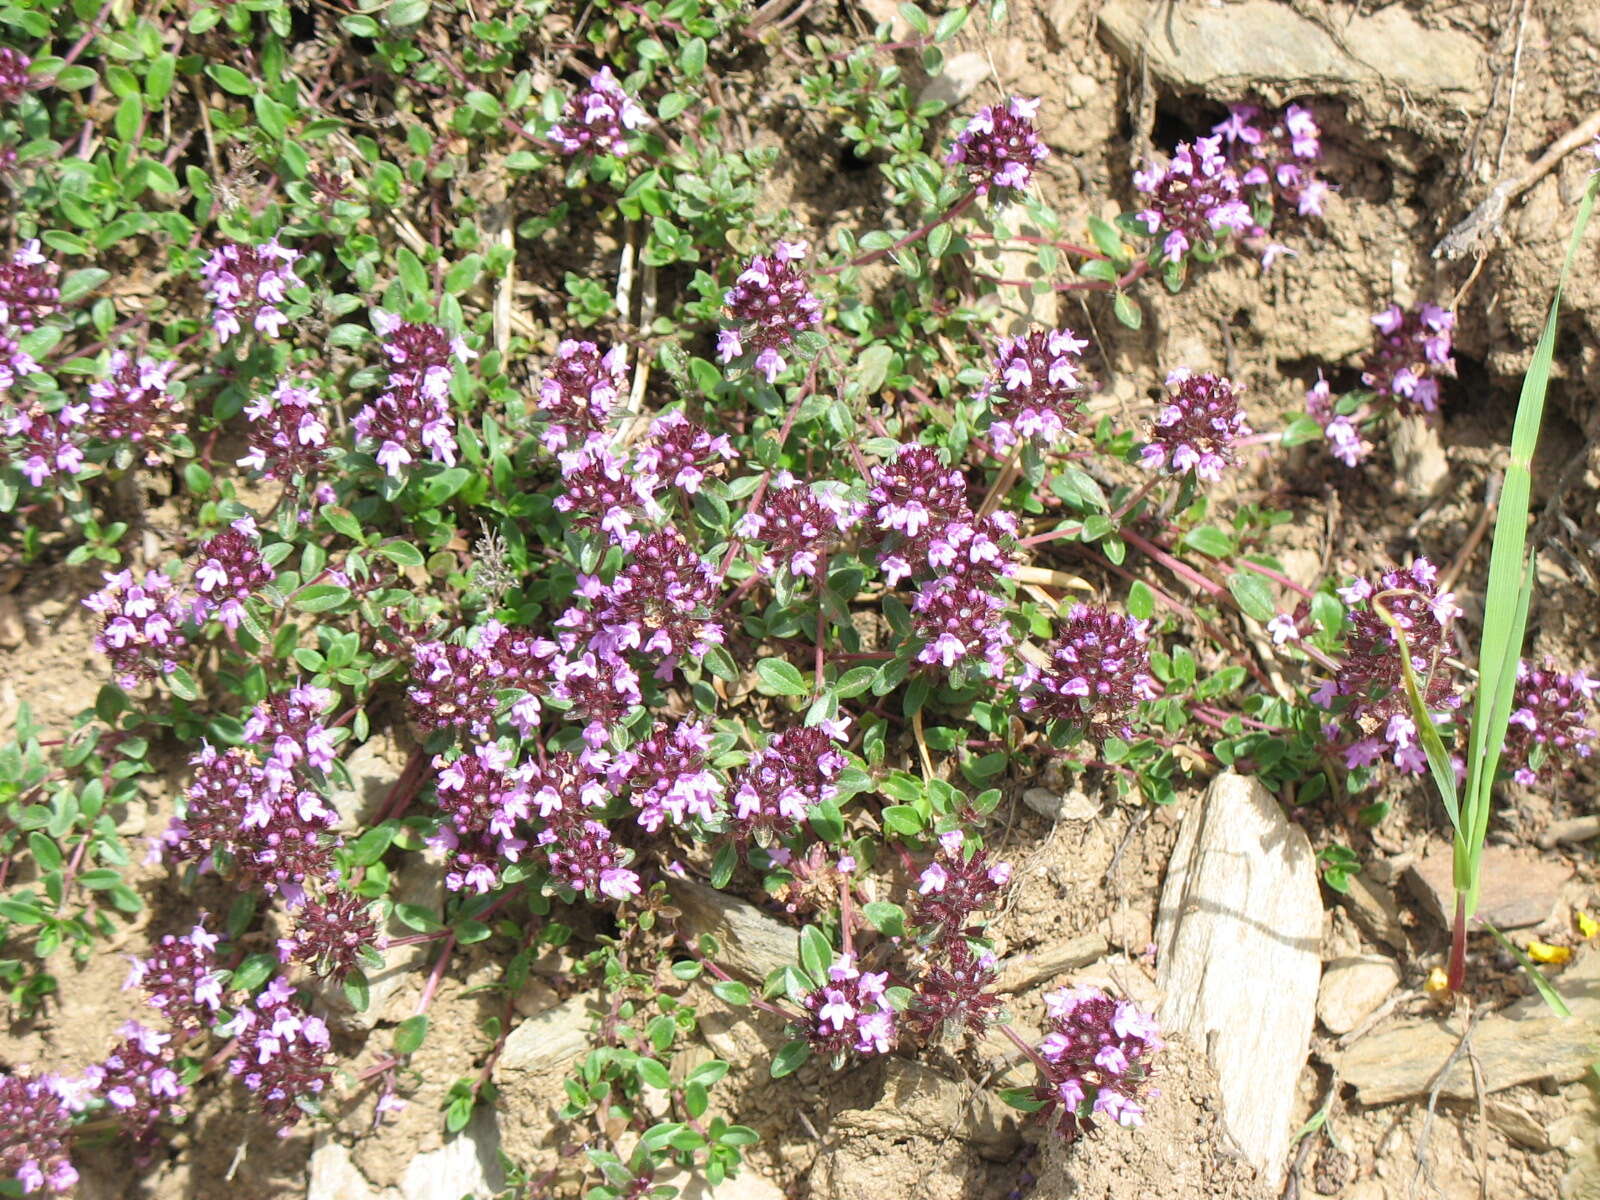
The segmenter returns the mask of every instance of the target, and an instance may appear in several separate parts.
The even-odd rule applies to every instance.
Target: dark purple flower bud
[[[838,1060],[851,1050],[864,1055],[885,1054],[892,1048],[898,1035],[898,1015],[887,995],[887,972],[861,972],[856,966],[853,954],[843,953],[829,966],[826,980],[803,998],[806,1017],[796,1031],[819,1056]]]
[[[215,250],[201,270],[213,308],[212,324],[219,341],[224,344],[243,331],[246,321],[256,331],[271,339],[277,337],[289,320],[281,307],[286,302],[288,290],[302,284],[293,267],[301,256],[298,251],[283,247],[275,238],[260,246],[250,246],[229,242]]]
[[[180,626],[191,614],[175,595],[172,580],[159,572],[149,571],[141,582],[129,570],[105,574],[106,588],[84,599],[84,606],[101,615],[101,628],[94,641],[95,648],[109,659],[119,685],[131,689],[143,681],[172,672],[189,646]]]
[[[1451,311],[1426,303],[1418,310],[1403,312],[1396,304],[1371,318],[1378,331],[1377,343],[1363,364],[1362,382],[1381,398],[1389,400],[1401,413],[1433,414],[1438,411],[1440,397],[1439,378],[1456,376],[1456,367],[1451,352],[1455,316]]]
[[[323,406],[313,386],[284,380],[269,394],[260,397],[244,411],[250,421],[248,453],[239,459],[237,465],[262,472],[266,478],[287,482],[317,474],[325,466],[330,431],[323,415]]]
[[[1411,774],[1426,771],[1427,764],[1404,685],[1398,637],[1373,605],[1381,605],[1403,628],[1412,666],[1430,710],[1452,709],[1462,701],[1442,660],[1448,651],[1447,625],[1461,613],[1452,593],[1438,591],[1438,570],[1425,558],[1417,558],[1409,568],[1383,573],[1376,587],[1364,578],[1338,590],[1349,610],[1343,660],[1337,674],[1311,694],[1314,702],[1339,714],[1340,720],[1329,726],[1332,735],[1343,734],[1345,763],[1348,768],[1371,766],[1389,749],[1395,766]]]
[[[1035,1098],[1046,1103],[1045,1113],[1055,1112],[1055,1131],[1068,1141],[1093,1130],[1098,1119],[1136,1128],[1143,1123],[1144,1109],[1140,1101],[1149,1076],[1152,1058],[1164,1045],[1154,1019],[1129,1001],[1115,999],[1097,987],[1061,988],[1045,997],[1048,1016],[1047,1034],[1037,1049],[1048,1066],[1035,1090]]]
[[[1148,166],[1133,175],[1145,207],[1139,214],[1151,238],[1161,238],[1162,257],[1171,263],[1181,261],[1193,248],[1214,249],[1229,238],[1252,228],[1253,220],[1248,206],[1242,199],[1242,182],[1219,148],[1219,136],[1179,145],[1171,161],[1164,167]]]
[[[1069,328],[1034,332],[1021,337],[1002,339],[995,355],[995,371],[979,395],[989,403],[992,416],[989,432],[996,450],[1005,451],[1018,442],[1038,437],[1048,444],[1059,443],[1078,423],[1087,387],[1079,382],[1080,355],[1089,343],[1075,337]]]
[[[377,925],[370,911],[370,903],[356,895],[330,886],[320,898],[309,899],[294,911],[294,927],[291,935],[280,944],[280,957],[306,964],[316,975],[342,981],[360,965],[362,950],[377,942]]]
[[[1004,193],[1020,193],[1030,185],[1035,165],[1049,155],[1034,123],[1040,100],[1012,97],[1004,106],[996,105],[983,108],[969,121],[946,156],[946,165],[957,165],[979,195],[987,195],[994,189]]]
[[[145,465],[158,465],[172,438],[187,432],[183,402],[167,391],[177,364],[174,360],[161,361],[143,356],[136,361],[127,353],[119,350],[111,355],[106,375],[89,386],[91,416],[87,424],[95,436],[112,442],[125,442],[142,452]]]
[[[125,1136],[135,1143],[152,1144],[158,1123],[182,1121],[187,1113],[179,1102],[189,1093],[177,1074],[171,1034],[155,1032],[135,1022],[128,1022],[118,1031],[123,1039],[102,1061],[88,1068],[87,1075],[95,1093],[105,1100]]]
[[[736,457],[731,443],[725,435],[712,435],[704,428],[686,418],[681,410],[673,409],[657,417],[650,425],[648,439],[635,454],[635,465],[638,471],[664,484],[680,488],[689,495],[696,494],[707,477],[720,472],[722,463]]]
[[[66,1143],[71,1127],[71,1113],[60,1092],[60,1082],[53,1077],[10,1074],[0,1075],[0,1177],[17,1181],[24,1195],[68,1193],[79,1179],[68,1154]]]
[[[1504,755],[1518,783],[1533,785],[1548,768],[1571,768],[1575,759],[1592,757],[1597,732],[1593,727],[1599,682],[1580,670],[1569,674],[1557,672],[1553,659],[1546,658],[1542,667],[1535,667],[1524,661],[1519,661],[1517,686],[1504,747]]]
[[[625,549],[633,549],[639,535],[631,528],[640,515],[653,520],[663,514],[653,495],[656,479],[634,469],[602,443],[592,442],[577,450],[565,452],[560,456],[564,492],[553,500],[557,511],[573,514],[573,527],[599,530]]]
[[[739,327],[719,332],[718,353],[720,362],[729,363],[753,347],[757,352],[753,366],[771,384],[788,365],[782,352],[794,342],[796,336],[821,324],[822,304],[812,293],[805,275],[794,265],[808,253],[807,243],[778,241],[773,254],[755,256],[723,298],[727,315]]]
[[[629,153],[628,134],[647,125],[650,119],[645,110],[625,92],[608,67],[603,67],[590,78],[585,88],[567,102],[560,122],[551,128],[548,139],[570,156],[585,152],[606,152],[620,157]]]
[[[1111,736],[1129,736],[1128,722],[1140,701],[1154,698],[1156,691],[1149,669],[1147,622],[1119,614],[1101,605],[1076,604],[1048,649],[1049,666],[1044,669],[1029,663],[1017,681],[1021,709],[1044,720],[1058,720],[1082,731],[1085,737],[1098,744]]]
[[[774,477],[759,506],[744,515],[735,528],[740,537],[765,543],[769,549],[760,564],[761,573],[769,576],[786,569],[791,575],[815,578],[821,563],[860,519],[862,507],[844,498],[842,486],[831,482],[807,486],[784,470]]]
[[[547,450],[554,451],[577,448],[604,435],[609,417],[625,394],[628,386],[625,347],[617,346],[602,354],[594,342],[566,339],[560,343],[548,373],[540,384],[536,406],[548,422],[540,441]]]
[[[1214,481],[1220,478],[1223,469],[1234,462],[1233,442],[1251,432],[1238,403],[1240,389],[1229,380],[1209,373],[1195,375],[1187,368],[1178,368],[1167,376],[1168,400],[1151,425],[1150,440],[1141,453],[1141,466],[1178,475],[1193,470],[1200,480]]]
[[[276,573],[262,558],[257,530],[253,518],[247,516],[234,521],[229,529],[204,542],[195,553],[193,582],[201,598],[197,619],[218,618],[229,631],[236,630],[246,614],[246,603],[252,595],[276,578]]]
[[[992,862],[984,849],[976,849],[969,857],[964,851],[964,837],[958,830],[940,835],[940,848],[919,878],[918,894],[911,908],[910,922],[917,929],[919,941],[932,944],[947,944],[978,932],[972,917],[980,910],[991,905],[1011,877],[1010,863]]]
[[[930,962],[919,977],[915,996],[905,1016],[906,1023],[922,1040],[935,1040],[947,1029],[962,1027],[974,1035],[981,1035],[993,1021],[1001,998],[991,991],[997,971],[997,962],[992,952],[985,950],[975,953],[965,937],[955,936],[944,945],[945,959]]]
[[[65,404],[56,412],[47,412],[40,403],[35,402],[15,409],[0,422],[0,432],[9,442],[0,455],[0,462],[13,463],[35,488],[55,477],[71,478],[79,474],[86,463],[83,448],[86,405]],[[4,366],[0,366],[0,393],[13,381]],[[0,358],[5,354],[5,339],[0,336]],[[28,370],[37,366],[29,360]]]

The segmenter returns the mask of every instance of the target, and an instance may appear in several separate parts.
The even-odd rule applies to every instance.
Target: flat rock
[[[1488,1014],[1473,1025],[1472,1048],[1481,1068],[1485,1093],[1549,1078],[1563,1084],[1580,1078],[1600,1056],[1600,953],[1591,950],[1551,982],[1573,1013],[1568,1019],[1555,1016],[1537,995],[1526,996],[1499,1013]],[[1341,1079],[1355,1087],[1361,1104],[1381,1104],[1426,1094],[1460,1040],[1460,1023],[1441,1019],[1404,1021],[1362,1038],[1334,1059]],[[1440,1096],[1471,1101],[1477,1095],[1468,1057],[1463,1053],[1440,1082]]]
[[[331,1140],[322,1140],[309,1157],[306,1200],[398,1200],[399,1193],[392,1189],[376,1189],[358,1170],[346,1146]]]
[[[0,595],[0,649],[14,649],[21,646],[26,638],[26,629],[20,607],[14,595]]]
[[[1314,855],[1304,832],[1286,820],[1275,798],[1256,780],[1228,772],[1215,779],[1201,802],[1185,815],[1161,895],[1157,925],[1158,985],[1166,995],[1159,1012],[1162,1026],[1206,1048],[1219,1076],[1225,1127],[1246,1157],[1274,1188],[1281,1179],[1297,1101],[1295,1084],[1305,1061],[1315,1017],[1323,917]]]
[[[831,1123],[835,1131],[878,1134],[894,1137],[955,1137],[996,1153],[1015,1149],[1020,1141],[1014,1113],[986,1089],[963,1085],[931,1069],[906,1060],[888,1059],[885,1063],[885,1088],[879,1101],[871,1108],[840,1111]]]
[[[1537,843],[1541,848],[1548,849],[1561,844],[1586,841],[1600,835],[1600,815],[1591,814],[1568,819],[1553,821],[1538,835]]]
[[[330,801],[340,817],[339,829],[348,832],[360,831],[374,821],[392,786],[403,772],[407,756],[392,732],[384,731],[374,735],[348,755],[343,762],[352,782],[349,787],[337,786],[331,790]]]
[[[1387,85],[1417,99],[1462,103],[1484,92],[1485,69],[1483,48],[1465,32],[1424,26],[1402,5],[1391,5],[1371,13],[1340,18],[1338,35],[1277,0],[1251,0],[1218,6],[1198,0],[1112,0],[1099,11],[1099,25],[1111,47],[1130,65],[1145,59],[1153,76],[1179,91],[1202,91],[1218,98],[1254,92],[1284,98],[1306,93],[1356,95]]]
[[[700,1173],[683,1172],[660,1176],[656,1180],[657,1186],[668,1185],[678,1187],[678,1200],[785,1200],[785,1192],[769,1179],[755,1172],[747,1164],[741,1167],[737,1176],[725,1179],[716,1185],[709,1185]]]
[[[1063,794],[1047,788],[1030,788],[1025,791],[1022,798],[1027,807],[1041,816],[1051,820],[1085,821],[1099,817],[1100,804],[1076,788]]]
[[[1098,933],[1091,933],[1074,939],[1052,944],[1036,951],[1011,956],[1000,964],[992,990],[1003,993],[1021,992],[1064,972],[1085,966],[1102,958],[1109,949],[1106,938]]]
[[[746,902],[685,879],[676,879],[670,885],[671,894],[682,915],[682,927],[694,937],[709,934],[715,938],[721,948],[717,961],[720,966],[757,982],[763,981],[772,970],[798,962],[798,932]]]
[[[327,1006],[330,1018],[337,1027],[347,1030],[372,1030],[383,1019],[403,1019],[411,1013],[392,1014],[387,1011],[399,991],[408,981],[419,979],[420,968],[438,948],[437,944],[424,942],[383,948],[378,951],[383,960],[382,967],[365,969],[368,982],[368,1003],[364,1010],[357,1012],[350,1003],[343,988],[327,981],[317,984],[318,993]],[[396,904],[418,905],[439,914],[442,909],[444,867],[442,861],[413,855],[398,872],[395,897]],[[415,931],[392,915],[385,926],[385,937],[393,939],[414,936]]]
[[[497,1122],[492,1106],[480,1105],[471,1120],[461,1132],[448,1138],[441,1148],[415,1156],[407,1166],[399,1185],[399,1195],[404,1200],[492,1200],[506,1186],[500,1159],[500,1142]]]
[[[1420,416],[1408,415],[1393,424],[1390,439],[1391,458],[1394,464],[1396,482],[1402,494],[1412,498],[1433,498],[1443,490],[1450,477],[1450,468],[1438,423],[1428,421]]]
[[[1408,949],[1408,938],[1401,920],[1401,910],[1391,889],[1365,872],[1349,877],[1348,890],[1342,898],[1344,906],[1365,935],[1375,941],[1401,951]]]
[[[1573,873],[1570,866],[1505,847],[1491,845],[1484,849],[1477,917],[1503,930],[1539,925],[1553,917],[1561,900],[1562,888]],[[1406,872],[1406,882],[1429,913],[1446,929],[1452,924],[1455,905],[1451,848],[1438,842]]]
[[[1317,1002],[1317,1014],[1325,1028],[1335,1035],[1342,1035],[1354,1029],[1383,1003],[1399,984],[1402,972],[1393,960],[1380,955],[1362,955],[1333,959],[1324,969]]]
[[[509,1035],[495,1066],[495,1075],[518,1072],[538,1072],[566,1065],[589,1048],[589,1033],[598,1010],[591,995],[580,994],[520,1023]]]
[[[991,69],[986,55],[973,51],[966,51],[951,56],[946,60],[943,70],[926,84],[919,95],[919,103],[940,102],[951,108],[958,105],[975,91],[989,74]]]

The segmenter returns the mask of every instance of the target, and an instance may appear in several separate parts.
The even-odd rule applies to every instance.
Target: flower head
[[[1076,604],[1047,651],[1050,662],[1046,669],[1028,663],[1017,683],[1022,711],[1069,724],[1097,743],[1113,735],[1126,735],[1127,723],[1139,701],[1155,697],[1155,686],[1149,670],[1146,623],[1097,605]]]
[[[1243,201],[1241,180],[1220,149],[1220,137],[1215,136],[1179,145],[1170,162],[1163,167],[1151,165],[1135,173],[1134,182],[1145,206],[1139,215],[1151,237],[1160,239],[1163,259],[1178,263],[1194,248],[1214,249],[1228,239],[1252,228],[1253,222],[1248,205]]]
[[[801,999],[807,1014],[795,1031],[820,1055],[836,1059],[851,1051],[866,1055],[887,1053],[896,1040],[898,1015],[886,996],[886,973],[862,972],[856,968],[852,955],[845,954],[838,957],[828,970],[828,978]]]
[[[169,673],[177,667],[179,658],[187,652],[188,641],[180,626],[193,614],[177,598],[171,578],[156,571],[147,572],[143,580],[137,580],[129,570],[105,574],[106,586],[83,600],[84,606],[101,616],[101,628],[94,640],[95,648],[109,659],[120,686],[134,688],[141,682]]]
[[[248,435],[249,452],[239,459],[237,465],[262,472],[266,478],[285,482],[317,474],[325,464],[330,431],[323,414],[323,405],[312,384],[285,379],[279,382],[271,392],[259,397],[244,410],[250,424]]]
[[[600,437],[605,431],[606,422],[627,388],[625,348],[618,346],[603,353],[594,342],[566,339],[559,344],[555,359],[537,391],[537,407],[545,416],[547,424],[541,440],[547,451],[574,449]]]
[[[1047,1034],[1037,1049],[1044,1063],[1035,1096],[1056,1112],[1055,1130],[1068,1141],[1093,1128],[1097,1118],[1127,1126],[1141,1125],[1144,1111],[1138,1102],[1146,1085],[1153,1056],[1164,1046],[1154,1019],[1127,1000],[1116,1000],[1098,987],[1063,988],[1046,996]]]
[[[722,463],[735,457],[734,449],[726,435],[712,435],[703,427],[688,419],[680,409],[673,409],[652,420],[646,440],[635,455],[635,465],[640,472],[665,485],[680,488],[690,495],[696,494],[706,478],[721,471]]]
[[[1575,759],[1592,757],[1597,734],[1593,725],[1600,682],[1581,671],[1560,673],[1548,657],[1540,667],[1521,660],[1504,750],[1506,760],[1519,784],[1532,785],[1551,770],[1570,767]]]
[[[753,364],[769,383],[774,382],[788,364],[783,354],[797,336],[821,323],[822,305],[812,293],[806,277],[795,264],[807,254],[807,244],[779,241],[771,254],[755,256],[724,296],[725,311],[737,327],[719,333],[718,357],[727,364],[753,348],[757,353]]]
[[[261,553],[259,537],[252,517],[235,520],[230,528],[209,539],[195,553],[194,584],[202,599],[196,615],[200,620],[215,615],[229,631],[236,630],[246,614],[246,603],[251,596],[276,578],[276,573],[264,560]]]
[[[71,1128],[71,1111],[61,1097],[54,1077],[8,1073],[0,1076],[0,1176],[17,1181],[24,1195],[44,1193],[64,1194],[71,1190],[79,1179],[69,1157],[66,1144]]]
[[[105,376],[89,385],[90,413],[87,424],[94,435],[107,441],[126,442],[141,453],[145,465],[158,465],[173,438],[186,432],[185,412],[181,401],[167,390],[178,362],[141,357],[137,361],[124,351],[112,353]]]
[[[1455,316],[1451,311],[1426,303],[1420,309],[1405,311],[1395,304],[1371,318],[1378,332],[1376,343],[1363,364],[1362,382],[1382,399],[1387,399],[1401,412],[1432,414],[1439,410],[1441,377],[1455,377],[1456,367],[1451,353]]]
[[[945,163],[960,167],[967,180],[979,195],[988,195],[994,189],[1004,194],[1022,192],[1030,185],[1035,165],[1050,154],[1034,123],[1040,101],[1013,97],[1006,104],[984,107],[969,121],[947,155]]]
[[[608,152],[621,157],[629,152],[628,134],[650,123],[648,114],[624,89],[608,67],[603,67],[590,78],[587,85],[567,102],[560,122],[550,129],[549,139],[569,156],[588,151]]]
[[[1228,380],[1210,373],[1195,375],[1186,368],[1179,368],[1167,376],[1168,400],[1153,422],[1149,443],[1142,449],[1141,462],[1144,467],[1180,474],[1192,470],[1202,480],[1215,481],[1234,460],[1233,442],[1250,432],[1238,404],[1239,388]]]
[[[988,401],[992,415],[989,433],[997,450],[1004,451],[1023,439],[1038,438],[1047,444],[1059,443],[1080,419],[1082,402],[1088,389],[1079,382],[1080,355],[1089,343],[1076,337],[1070,329],[1062,328],[1002,340],[997,350],[993,375],[980,394]]]
[[[737,527],[740,536],[765,543],[768,549],[759,566],[762,573],[769,576],[785,569],[793,576],[816,577],[821,563],[860,519],[862,507],[845,499],[838,484],[806,485],[784,471],[773,479],[760,504],[744,516]]]
[[[293,267],[301,256],[298,251],[284,247],[274,238],[259,247],[227,242],[213,252],[201,269],[213,307],[212,325],[220,343],[225,343],[243,331],[247,322],[252,329],[268,338],[277,337],[289,320],[281,306],[286,302],[288,290],[302,284]]]

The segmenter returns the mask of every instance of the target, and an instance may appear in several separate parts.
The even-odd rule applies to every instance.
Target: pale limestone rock
[[[1322,910],[1314,855],[1304,832],[1286,820],[1274,798],[1258,781],[1229,772],[1215,779],[1203,799],[1184,819],[1162,892],[1157,924],[1158,985],[1166,994],[1159,1014],[1164,1029],[1185,1034],[1197,1045],[1206,1047],[1219,1076],[1225,1126],[1246,1157],[1275,1187],[1281,1178],[1296,1105],[1296,1081],[1305,1060],[1314,1019],[1321,960]]]
[[[717,962],[725,969],[761,983],[772,970],[798,962],[798,932],[746,902],[685,879],[671,882],[670,891],[682,915],[683,928],[696,940],[703,934],[713,935],[721,948]]]
[[[989,59],[983,54],[971,50],[953,55],[946,60],[942,71],[926,84],[919,95],[919,103],[940,102],[952,108],[960,104],[978,89],[990,72]]]
[[[1379,955],[1362,955],[1333,959],[1324,969],[1317,1002],[1317,1014],[1325,1028],[1335,1035],[1342,1035],[1354,1029],[1389,997],[1401,980],[1400,968],[1392,959]]]
[[[927,1067],[904,1059],[885,1059],[884,1092],[873,1108],[840,1111],[833,1121],[832,1130],[849,1134],[879,1134],[894,1137],[955,1137],[996,1153],[1014,1150],[1020,1141],[1014,1114],[991,1091],[959,1083]]]
[[[564,1066],[589,1048],[589,1033],[598,1010],[592,995],[581,994],[519,1024],[509,1035],[495,1066],[495,1077],[518,1072],[531,1073]]]
[[[439,1149],[415,1156],[406,1167],[398,1189],[401,1200],[495,1200],[504,1186],[504,1173],[500,1162],[498,1125],[492,1106],[479,1106],[465,1129],[447,1139]]]

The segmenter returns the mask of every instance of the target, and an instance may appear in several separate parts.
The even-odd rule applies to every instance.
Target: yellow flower
[[[1573,952],[1571,947],[1553,945],[1536,940],[1530,942],[1527,948],[1528,955],[1536,963],[1557,965],[1564,964],[1571,959]]]
[[[1449,989],[1447,972],[1441,967],[1435,967],[1430,972],[1424,984],[1424,991],[1431,996],[1439,996],[1447,993]]]
[[[1600,931],[1600,923],[1588,911],[1580,909],[1576,911],[1575,917],[1578,930],[1583,938],[1588,939],[1595,937]]]

